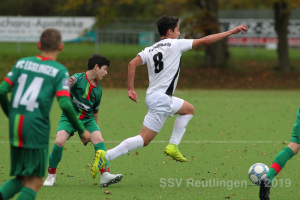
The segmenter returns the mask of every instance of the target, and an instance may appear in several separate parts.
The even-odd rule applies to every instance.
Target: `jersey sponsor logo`
[[[167,42],[169,43],[160,43],[152,47],[154,48],[150,49],[149,48],[149,52],[152,52],[155,48],[164,47],[165,46],[170,47],[171,45],[171,43]]]
[[[16,68],[23,69],[25,70],[34,72],[44,74],[49,76],[56,77],[57,74],[59,70],[58,69],[48,65],[36,63],[31,61],[27,61],[21,60],[22,61],[18,61],[16,65]]]
[[[63,78],[62,81],[62,85],[63,89],[69,90],[69,80],[65,78]]]
[[[81,109],[87,111],[89,111],[91,107],[87,105],[86,105],[79,101],[74,97],[73,96],[72,100],[75,105]]]

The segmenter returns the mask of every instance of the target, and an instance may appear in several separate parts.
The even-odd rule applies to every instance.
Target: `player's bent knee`
[[[192,104],[190,104],[189,113],[187,113],[193,115],[194,113],[195,108],[194,107]]]
[[[184,114],[182,115],[188,114],[193,115],[194,113],[195,108],[194,107],[193,105],[187,102],[185,102],[182,108],[182,111],[179,112],[179,114]]]
[[[39,189],[42,187],[43,183],[43,178],[42,177],[38,177],[36,180],[36,188]]]
[[[300,144],[292,142],[289,142],[291,143],[287,146],[291,149],[292,149],[292,150],[294,154],[294,155],[298,154],[298,152],[300,148]]]
[[[65,141],[56,140],[55,143],[57,146],[62,147],[64,146],[65,142]]]
[[[300,146],[298,144],[297,148],[292,149],[294,153],[294,155],[298,154]]]
[[[32,177],[24,177],[23,180],[23,185],[26,187],[28,187],[32,189],[37,192],[42,186],[43,184],[43,177],[36,177],[30,176]]]

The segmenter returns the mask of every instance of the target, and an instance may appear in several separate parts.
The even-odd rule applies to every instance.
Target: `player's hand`
[[[138,103],[137,96],[136,92],[133,90],[128,90],[128,97],[133,101],[137,103]]]
[[[80,139],[81,137],[81,140],[84,144],[85,146],[89,141],[90,143],[90,132],[85,129],[86,130],[82,133]]]
[[[69,79],[69,85],[70,89],[71,87],[74,83],[75,82],[75,78],[71,76]]]
[[[233,34],[236,34],[240,32],[245,33],[248,31],[248,27],[245,25],[242,25],[238,26],[231,30]]]

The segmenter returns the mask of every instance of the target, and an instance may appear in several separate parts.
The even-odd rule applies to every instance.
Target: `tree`
[[[292,13],[292,8],[296,8],[300,6],[300,0],[295,0],[291,1],[287,0],[268,0],[262,1],[254,0],[246,0],[242,1],[236,0],[219,0],[221,5],[227,6],[227,8],[230,7],[246,9],[253,8],[269,8],[273,7],[274,15],[275,27],[275,31],[277,35],[278,40],[277,51],[279,64],[278,69],[283,72],[289,72],[291,68],[289,55],[288,34],[288,27],[291,11]]]
[[[0,15],[13,16],[19,16],[17,15],[24,16],[51,16],[56,14],[56,6],[59,2],[64,0],[50,0],[52,1],[46,0],[25,0],[27,1],[21,0],[2,0],[1,2],[0,11]]]
[[[196,32],[196,34],[189,34],[194,37],[197,34],[202,33],[203,36],[209,35],[220,32],[220,27],[218,19],[218,0],[195,0],[191,1],[185,0],[167,0],[163,1],[157,0],[150,1],[138,0],[118,0],[114,1],[104,0],[91,0],[81,1],[65,0],[66,2],[60,8],[63,12],[71,11],[80,12],[90,4],[93,4],[92,8],[97,10],[90,13],[96,13],[99,24],[101,25],[126,17],[132,18],[136,21],[141,19],[144,20],[148,18],[156,18],[161,15],[165,14],[173,16],[177,16],[189,9],[189,10],[197,8],[196,12],[199,13],[200,8],[200,14],[196,14],[185,20],[186,24],[190,27],[190,33]],[[217,68],[225,66],[229,58],[229,52],[226,40],[223,40],[205,47],[205,65],[215,67]]]
[[[275,30],[277,34],[278,38],[278,42],[277,49],[279,64],[279,70],[285,72],[289,72],[291,67],[290,64],[289,52],[288,37],[287,38],[288,32],[288,27],[290,16],[291,11],[290,10],[288,2],[281,0],[282,1],[274,2],[274,8],[275,26]]]
[[[96,17],[99,24],[103,25],[109,22],[113,22],[125,18],[131,19],[135,21],[142,21],[151,19],[152,20],[163,14],[173,15],[177,15],[183,11],[184,7],[182,5],[189,0],[167,0],[163,1],[157,0],[150,1],[140,0],[113,0],[115,1],[107,0],[83,0],[79,1],[69,0],[64,0],[64,3],[59,4],[58,10],[63,13],[72,13],[78,15],[89,13],[91,15]]]
[[[197,7],[196,13],[199,13],[200,8],[200,14],[195,14],[190,17],[186,18],[184,21],[185,26],[187,26],[188,37],[192,37],[192,38],[205,36],[218,33],[220,32],[220,26],[218,16],[218,0],[195,0],[191,1],[189,6],[194,8]],[[230,56],[226,39],[224,39],[216,43],[206,46],[205,47],[205,66],[208,66],[216,68],[221,68],[226,66]],[[200,32],[203,35],[199,35]]]

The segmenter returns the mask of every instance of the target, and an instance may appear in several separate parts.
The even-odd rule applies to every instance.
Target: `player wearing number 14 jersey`
[[[55,29],[46,29],[42,34],[37,45],[41,51],[41,55],[19,59],[0,85],[0,103],[4,112],[9,118],[9,135],[11,150],[11,168],[10,175],[16,177],[5,182],[0,188],[0,199],[10,199],[16,194],[20,192],[18,199],[27,199],[25,200],[35,199],[36,194],[42,185],[43,178],[45,174],[47,162],[50,125],[49,122],[49,114],[52,103],[55,96],[58,98],[59,104],[63,111],[74,126],[78,129],[83,142],[89,142],[90,138],[89,132],[85,130],[83,125],[76,117],[76,113],[70,100],[69,83],[69,74],[67,69],[61,64],[55,61],[59,53],[63,47],[61,40],[61,35],[59,31]],[[11,101],[8,100],[7,93],[12,92]]]
[[[148,145],[152,141],[163,126],[168,116],[178,115],[174,125],[173,131],[168,145],[163,152],[178,161],[185,162],[188,160],[178,151],[178,146],[185,132],[187,124],[193,116],[194,112],[194,107],[189,103],[179,98],[173,96],[177,83],[180,71],[180,61],[182,53],[197,46],[206,45],[210,44],[226,37],[232,34],[247,31],[247,26],[243,25],[228,31],[212,35],[199,39],[178,39],[180,34],[179,27],[179,18],[167,16],[162,16],[157,20],[156,24],[161,37],[160,41],[151,46],[146,48],[141,52],[129,63],[128,70],[128,95],[131,100],[137,102],[137,95],[134,90],[134,81],[136,69],[139,65],[147,64],[149,80],[149,85],[146,96],[145,101],[148,108],[148,112],[145,117],[140,133],[136,136],[125,140],[114,148],[107,151],[98,151],[98,158],[99,166],[102,167],[106,161],[112,160],[127,153],[132,150]]]

